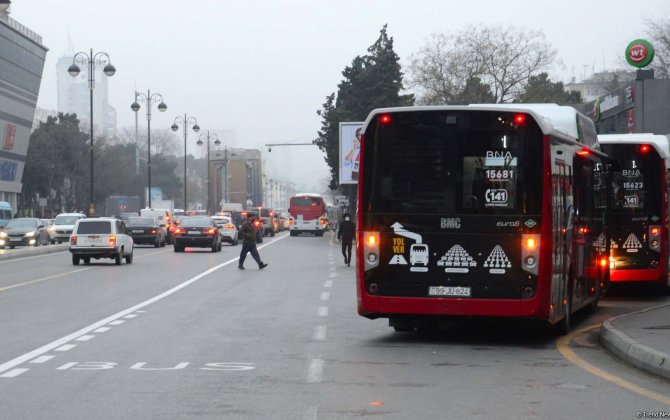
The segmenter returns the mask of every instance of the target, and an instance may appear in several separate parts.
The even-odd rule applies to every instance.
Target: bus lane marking
[[[308,370],[307,377],[307,383],[314,383],[321,382],[322,378],[323,370],[324,360],[320,358],[314,358],[309,360]]]
[[[212,267],[168,290],[142,302],[103,319],[83,328],[8,361],[0,364],[0,377],[14,377],[12,376],[4,376],[11,374],[19,375],[26,370],[17,369],[18,373],[12,373],[14,368],[32,360],[49,352],[65,346],[70,342],[75,340],[80,337],[85,335],[125,316],[144,308],[165,298],[196,282],[218,270],[237,261],[240,257],[236,257]],[[288,237],[289,236],[282,236],[271,241],[259,247],[261,249]]]
[[[318,309],[318,316],[323,317],[328,316],[328,310],[329,310],[327,306],[320,306]]]
[[[659,394],[653,391],[637,385],[617,376],[611,374],[591,364],[575,353],[570,347],[570,343],[577,335],[589,332],[600,327],[600,323],[580,329],[562,337],[558,340],[556,345],[560,353],[570,362],[595,376],[650,399],[657,401],[670,406],[670,397]]]
[[[314,331],[313,338],[316,341],[325,341],[326,337],[326,333],[327,327],[325,326],[317,326]]]
[[[333,284],[333,281],[331,280],[329,280],[325,282],[324,285],[325,288],[331,288]]]
[[[328,292],[322,292],[320,296],[320,299],[324,301],[328,301],[330,298],[330,293]]]

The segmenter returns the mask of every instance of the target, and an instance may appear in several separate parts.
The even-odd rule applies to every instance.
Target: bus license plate
[[[471,291],[470,287],[455,287],[433,286],[429,286],[429,296],[450,296],[471,297]]]

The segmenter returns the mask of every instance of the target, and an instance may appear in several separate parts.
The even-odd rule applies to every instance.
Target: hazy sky
[[[307,142],[316,137],[321,122],[316,112],[342,79],[341,71],[377,39],[381,28],[386,22],[402,64],[406,64],[410,55],[417,52],[431,33],[457,32],[468,25],[513,25],[520,28],[543,30],[548,42],[557,48],[563,65],[551,72],[552,79],[567,82],[573,75],[579,80],[593,71],[622,67],[623,52],[628,42],[645,34],[645,20],[670,11],[668,0],[588,0],[532,1],[474,0],[467,1],[435,0],[196,0],[189,2],[166,0],[13,0],[11,16],[43,37],[43,42],[49,48],[38,106],[56,110],[56,60],[69,51],[68,32],[74,51],[106,51],[118,71],[110,81],[110,102],[117,110],[119,127],[134,126],[134,113],[129,109],[135,89],[161,93],[169,107],[165,114],[154,112],[152,127],[168,128],[176,116],[187,113],[196,117],[202,129],[235,129],[238,147],[259,148],[265,143]],[[317,186],[317,180],[329,177],[329,171],[321,153],[314,145],[262,151],[270,176],[290,174],[300,186]],[[191,134],[190,140],[195,144],[196,136]]]

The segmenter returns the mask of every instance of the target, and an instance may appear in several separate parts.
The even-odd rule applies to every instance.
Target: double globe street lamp
[[[206,137],[207,141],[207,164],[206,168],[207,176],[207,209],[208,213],[211,212],[211,208],[212,208],[211,204],[210,183],[210,133],[208,129]],[[214,140],[214,144],[218,147],[221,143],[216,134],[212,132],[211,136]],[[196,145],[201,146],[204,144],[202,140],[203,136],[202,134],[198,140]]]
[[[189,125],[192,125],[192,130],[197,133],[200,129],[197,123],[197,119],[195,117],[184,114],[183,118],[180,116],[176,117],[172,126],[171,127],[172,131],[176,132],[179,128],[179,124],[183,126],[184,138],[184,211],[188,210],[187,199],[187,129]]]
[[[151,148],[150,135],[151,107],[152,103],[156,103],[160,102],[157,107],[159,111],[164,112],[167,110],[167,106],[163,101],[162,95],[158,93],[151,94],[149,89],[146,94],[139,92],[135,92],[135,102],[131,105],[131,109],[137,114],[140,109],[140,105],[138,101],[144,102],[146,105],[146,115],[148,127],[148,158],[147,162],[148,172],[148,188],[147,192],[148,196],[148,208],[152,208],[151,199],[152,201],[151,167]]]
[[[96,66],[100,66],[104,65],[103,72],[110,77],[114,75],[116,71],[115,67],[111,64],[111,60],[106,52],[99,52],[94,54],[92,48],[89,55],[84,52],[79,52],[74,55],[72,65],[69,66],[68,73],[73,77],[77,77],[80,73],[80,67],[76,64],[84,65],[88,65],[88,85],[90,93],[90,191],[89,208],[88,213],[90,217],[94,217],[96,212],[95,210],[94,187],[94,163],[93,140],[94,135],[93,112],[93,92],[95,85],[95,72]]]

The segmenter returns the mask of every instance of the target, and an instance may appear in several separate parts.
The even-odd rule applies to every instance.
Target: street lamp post
[[[197,133],[200,128],[195,117],[184,114],[183,118],[180,116],[176,117],[173,124],[171,128],[174,132],[178,131],[180,123],[183,127],[184,135],[184,211],[188,210],[187,201],[187,134],[187,129],[188,125],[192,125],[193,131]]]
[[[137,114],[140,109],[140,105],[138,101],[144,102],[146,105],[146,115],[148,127],[148,152],[147,150],[148,156],[147,164],[148,170],[148,208],[152,208],[151,201],[152,200],[151,193],[152,184],[151,183],[151,148],[150,136],[151,108],[151,104],[160,102],[157,107],[159,111],[163,112],[167,110],[167,106],[163,101],[162,95],[158,93],[151,94],[149,89],[146,94],[135,91],[135,101],[131,106],[131,110],[135,112],[137,119]]]
[[[207,140],[207,164],[206,168],[207,176],[207,212],[211,214],[211,207],[212,209],[211,203],[210,184],[210,133],[208,129],[206,138]],[[215,139],[214,144],[218,147],[221,143],[217,136],[214,132],[211,137]],[[203,142],[202,140],[203,136],[201,135],[197,142],[197,146],[202,146]]]
[[[94,54],[92,48],[89,55],[84,52],[79,52],[74,55],[72,65],[69,66],[68,73],[73,77],[77,77],[80,72],[80,67],[76,64],[87,65],[89,74],[88,83],[90,94],[90,191],[89,208],[88,213],[91,217],[95,216],[94,181],[94,174],[93,129],[93,92],[95,85],[95,70],[97,65],[104,65],[103,72],[110,77],[114,75],[116,71],[115,67],[111,64],[111,60],[106,52],[99,52]]]

